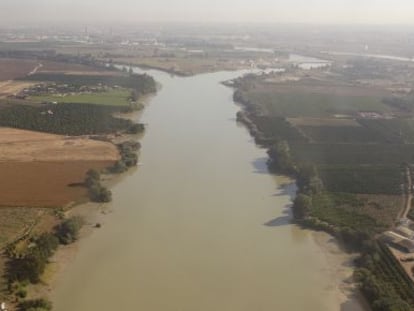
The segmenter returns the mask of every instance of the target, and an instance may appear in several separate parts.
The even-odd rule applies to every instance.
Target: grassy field
[[[388,229],[393,226],[399,212],[400,212],[403,201],[402,197],[397,195],[382,195],[354,194],[338,192],[329,192],[313,196],[313,206],[311,211],[311,215],[338,227],[345,227],[357,230],[367,230],[373,233],[380,232]]]
[[[41,209],[24,207],[18,208],[4,207],[0,207],[0,249],[18,237],[18,235],[23,233],[26,228],[32,224],[38,215]]]
[[[105,92],[99,93],[83,94],[62,96],[56,95],[35,96],[30,98],[33,101],[41,103],[42,102],[72,103],[84,103],[101,105],[116,106],[129,106],[130,102],[129,99],[131,92],[126,89],[117,89]]]
[[[324,193],[313,196],[312,202],[313,206],[311,210],[311,216],[315,217],[323,221],[341,228],[346,227],[356,230],[360,230],[362,228],[370,232],[380,232],[386,229],[387,226],[374,218],[364,213],[362,209],[365,203],[355,195],[344,193]]]

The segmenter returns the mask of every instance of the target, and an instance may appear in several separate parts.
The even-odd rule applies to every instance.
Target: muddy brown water
[[[95,311],[126,310],[165,311],[252,311],[263,310],[304,311],[363,310],[357,299],[347,299],[342,292],[344,281],[352,273],[348,255],[342,253],[327,235],[302,230],[289,223],[291,218],[289,206],[296,187],[286,179],[270,175],[266,168],[266,151],[257,148],[246,130],[235,122],[235,115],[239,108],[232,102],[232,90],[219,82],[239,76],[244,72],[222,72],[183,78],[156,71],[148,71],[163,86],[143,113],[141,121],[147,124],[147,130],[142,142],[140,161],[142,165],[113,188],[113,201],[109,208],[112,212],[103,217],[103,227],[79,242],[76,258],[66,267],[52,293],[54,311]]]

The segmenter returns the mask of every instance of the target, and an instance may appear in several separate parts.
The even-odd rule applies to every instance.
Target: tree
[[[399,298],[389,297],[382,297],[374,302],[373,306],[373,310],[376,311],[408,311],[412,310],[409,304]]]
[[[36,247],[40,255],[46,260],[55,252],[59,244],[59,239],[54,235],[50,233],[44,233],[38,237],[35,241]]]
[[[27,300],[22,302],[18,305],[18,310],[21,311],[47,311],[52,310],[52,303],[44,298],[40,298],[40,299]]]
[[[139,96],[137,91],[136,90],[132,90],[130,96],[130,100],[134,102],[136,102],[138,100]]]
[[[303,194],[298,194],[295,199],[292,207],[294,216],[297,219],[302,219],[306,218],[309,214],[310,210],[312,206],[312,199],[310,196]]]
[[[92,185],[89,189],[89,194],[90,198],[93,202],[106,203],[111,201],[112,199],[112,195],[111,191],[103,187],[99,184],[94,184],[96,185]]]
[[[293,161],[291,157],[289,144],[285,141],[280,141],[274,145],[268,150],[268,154],[270,158],[269,165],[270,169],[278,171],[284,173],[292,174],[296,172],[296,169]]]
[[[78,239],[79,232],[84,222],[82,218],[78,216],[75,216],[68,219],[64,220],[61,224],[57,226],[56,231],[56,235],[61,243],[64,244],[69,244],[73,242]]]

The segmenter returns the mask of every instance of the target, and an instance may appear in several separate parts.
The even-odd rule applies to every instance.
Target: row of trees
[[[49,105],[45,105],[42,107],[38,107],[18,105],[12,106],[2,109],[0,116],[0,126],[10,127],[38,131],[66,135],[110,134],[119,131],[132,132],[134,133],[143,131],[143,125],[136,124],[129,120],[113,117],[113,112],[119,112],[121,108],[96,105],[86,104],[77,104],[67,103],[69,104]]]
[[[128,168],[136,166],[138,163],[138,156],[137,152],[141,147],[140,143],[133,141],[128,141],[117,145],[121,155],[121,159],[113,166],[108,170],[112,173],[120,173],[124,172],[128,170]]]
[[[76,216],[64,220],[58,225],[52,233],[44,233],[29,240],[23,252],[13,250],[16,246],[9,246],[7,253],[8,259],[6,270],[6,276],[8,281],[10,294],[14,294],[17,299],[21,300],[18,306],[18,311],[47,311],[52,309],[52,304],[47,300],[42,298],[30,300],[24,300],[27,295],[26,286],[29,282],[34,284],[39,283],[51,256],[54,254],[60,244],[69,244],[73,242],[78,238],[79,232],[83,224],[82,218]]]
[[[83,224],[82,218],[76,216],[71,218],[66,219],[56,227],[54,233],[44,233],[37,237],[32,238],[26,250],[23,254],[17,254],[13,252],[8,252],[9,258],[7,269],[7,276],[10,286],[12,286],[14,282],[23,282],[28,281],[32,283],[37,283],[40,281],[40,277],[44,271],[49,259],[54,253],[60,244],[69,244],[75,241],[78,237],[79,231]]]
[[[54,254],[60,244],[69,244],[73,242],[78,238],[79,232],[83,224],[83,219],[76,216],[64,220],[58,225],[52,233],[44,233],[29,240],[24,252],[16,252],[11,249],[16,246],[10,246],[7,253],[8,257],[6,272],[6,276],[8,281],[10,294],[14,294],[17,299],[23,299],[18,305],[18,310],[23,311],[47,311],[52,309],[52,304],[47,300],[42,298],[31,300],[25,300],[27,293],[25,286],[29,283],[35,284],[40,282],[41,275],[43,274],[51,256]]]
[[[104,187],[101,183],[101,177],[99,172],[95,170],[89,170],[86,175],[85,184],[85,185],[88,189],[90,199],[94,202],[104,203],[109,202],[112,200],[112,195],[111,191]]]
[[[21,311],[47,311],[52,310],[52,303],[49,301],[43,298],[38,298],[40,299],[26,300],[22,302],[18,305],[18,310]]]

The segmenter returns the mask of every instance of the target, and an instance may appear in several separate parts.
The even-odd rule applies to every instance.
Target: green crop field
[[[367,143],[382,142],[385,140],[381,134],[369,128],[362,126],[301,126],[300,128],[304,134],[308,137],[313,141],[317,142],[332,143]]]
[[[381,97],[367,96],[353,96],[330,94],[297,92],[281,93],[274,91],[263,90],[257,91],[253,89],[249,91],[245,95],[248,99],[252,103],[261,110],[264,115],[292,117],[320,117],[331,116],[337,114],[349,114],[354,115],[360,111],[374,111],[380,113],[386,113],[391,111],[391,108],[383,103]]]
[[[37,102],[44,102],[51,103],[49,102],[66,103],[78,103],[93,104],[113,106],[128,106],[129,104],[130,91],[125,89],[119,89],[117,90],[111,90],[106,92],[96,93],[90,93],[74,95],[63,96],[55,95],[35,96],[31,97],[31,100]]]
[[[319,171],[325,187],[328,191],[370,194],[400,194],[402,190],[403,178],[403,174],[401,170],[398,166],[390,166],[384,167],[345,166],[341,167],[320,168]]]
[[[290,145],[293,158],[298,163],[313,163],[319,166],[339,166],[343,165],[350,166],[360,165],[387,166],[398,166],[405,162],[413,162],[414,158],[414,144],[406,144],[402,145],[394,144],[329,144],[317,143],[309,144],[292,142]]]
[[[410,118],[406,119],[399,118],[397,119],[389,119],[367,120],[359,120],[359,123],[363,125],[367,128],[378,133],[380,135],[384,137],[388,142],[399,143],[414,143],[414,120]]]

